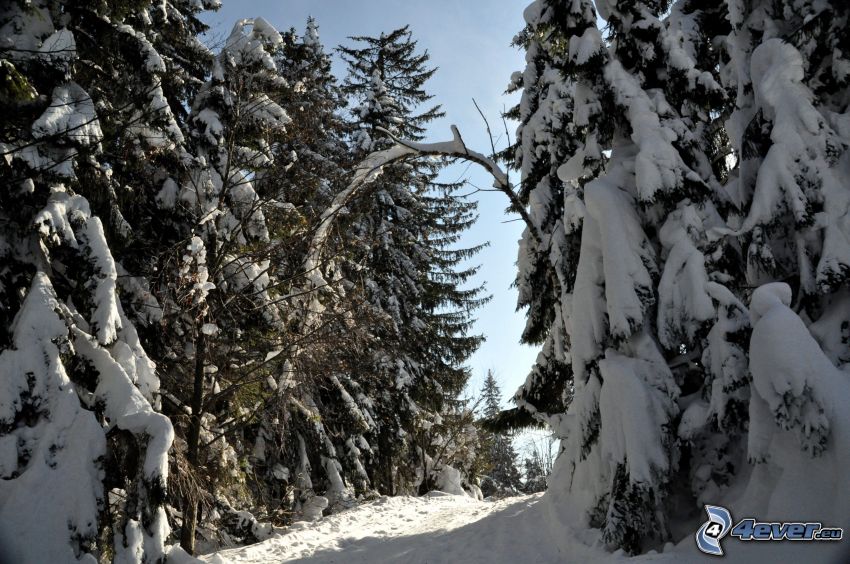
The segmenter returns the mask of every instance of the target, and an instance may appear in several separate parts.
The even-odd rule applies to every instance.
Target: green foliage
[[[481,288],[463,288],[478,269],[459,266],[481,248],[456,249],[460,234],[475,220],[475,205],[456,196],[458,185],[436,185],[437,163],[405,163],[390,166],[351,207],[347,235],[354,252],[344,266],[345,274],[364,288],[364,298],[380,323],[376,328],[362,367],[351,375],[364,389],[395,390],[392,395],[380,391],[375,408],[376,427],[366,437],[378,449],[372,464],[378,490],[393,493],[410,488],[415,475],[392,477],[378,468],[419,466],[426,475],[430,458],[439,459],[442,418],[454,417],[455,403],[470,375],[464,363],[483,339],[470,333],[472,312],[486,301]],[[439,106],[428,106],[431,97],[424,85],[436,70],[428,67],[429,54],[419,52],[407,26],[376,37],[352,37],[356,45],[338,49],[350,72],[341,88],[353,100],[351,114],[355,126],[349,140],[357,157],[393,144],[378,128],[382,128],[409,139],[421,139],[427,123],[443,115]]]

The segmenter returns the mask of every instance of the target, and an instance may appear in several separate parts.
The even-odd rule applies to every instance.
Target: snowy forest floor
[[[668,543],[663,553],[650,553],[630,558],[621,552],[611,553],[601,548],[596,530],[579,532],[556,526],[547,499],[541,494],[514,497],[498,501],[477,501],[468,497],[433,492],[425,497],[383,497],[313,522],[300,522],[282,530],[269,540],[254,545],[221,551],[201,558],[210,564],[260,564],[288,562],[307,564],[373,564],[394,563],[417,564],[596,564],[612,562],[667,564],[705,564],[717,558],[698,553],[691,534],[674,546]],[[724,563],[822,562],[826,564],[841,561],[824,557],[812,543],[790,546],[786,543],[737,543],[725,547]]]
[[[312,523],[301,522],[271,539],[256,545],[223,551],[206,557],[207,562],[218,564],[247,564],[284,561],[318,563],[346,562],[351,564],[385,562],[426,563],[449,562],[550,562],[563,561],[537,513],[544,509],[539,495],[517,497],[495,502],[481,502],[462,496],[435,494],[424,497],[384,497]]]
[[[301,522],[266,541],[255,545],[222,551],[202,558],[211,564],[249,564],[291,562],[316,564],[333,563],[359,564],[386,563],[432,564],[443,563],[518,563],[611,562],[622,558],[565,537],[565,530],[555,531],[549,526],[548,505],[541,494],[514,497],[494,502],[474,500],[470,498],[434,492],[426,497],[384,497],[311,523]]]

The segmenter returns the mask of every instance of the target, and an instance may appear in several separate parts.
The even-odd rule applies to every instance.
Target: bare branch
[[[494,178],[494,187],[505,194],[511,202],[511,209],[519,214],[528,227],[531,234],[538,243],[542,240],[541,235],[534,225],[524,206],[510,184],[508,176],[493,159],[468,148],[462,138],[456,126],[452,125],[453,140],[448,142],[420,143],[402,140],[383,128],[377,128],[396,142],[396,146],[372,155],[387,154],[385,164],[389,164],[410,156],[438,156],[463,160],[478,164],[487,170]],[[399,147],[409,149],[402,152]],[[398,155],[389,155],[395,151]]]
[[[494,180],[493,187],[506,195],[509,199],[513,210],[517,212],[528,227],[528,231],[539,245],[542,241],[542,236],[531,220],[524,206],[510,184],[508,176],[499,166],[493,158],[488,157],[467,147],[457,127],[452,125],[453,140],[441,142],[425,143],[403,140],[381,127],[375,128],[390,137],[395,143],[391,148],[371,153],[356,167],[352,179],[347,187],[336,195],[333,201],[323,212],[309,245],[302,269],[307,275],[307,281],[303,293],[327,285],[319,267],[325,245],[336,217],[347,204],[366,185],[372,182],[381,174],[384,167],[407,159],[425,156],[435,156],[463,160],[480,165],[491,174]],[[307,331],[315,321],[315,316],[309,310],[301,323]],[[491,147],[496,155],[491,136]]]

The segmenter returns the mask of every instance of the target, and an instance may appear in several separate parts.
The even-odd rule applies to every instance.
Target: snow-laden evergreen
[[[461,288],[476,270],[459,268],[459,264],[478,249],[454,249],[460,233],[474,220],[474,205],[455,198],[453,186],[437,187],[433,184],[438,166],[432,163],[409,165],[404,163],[387,167],[365,195],[352,202],[349,231],[356,253],[347,276],[363,286],[377,322],[369,360],[352,377],[372,400],[375,426],[368,435],[373,485],[381,491],[392,493],[430,489],[447,462],[442,458],[452,440],[443,418],[452,419],[464,411],[455,401],[469,377],[463,363],[479,344],[481,337],[466,335],[471,325],[470,312],[480,303],[479,290]],[[421,139],[428,123],[443,115],[439,106],[426,106],[432,97],[423,88],[432,73],[427,52],[419,52],[407,26],[376,37],[353,37],[357,45],[339,49],[350,71],[342,89],[354,99],[352,113],[358,127],[350,139],[358,159],[393,144],[383,131],[413,140]]]
[[[519,488],[511,435],[494,429],[546,424],[560,441],[558,458],[536,451],[526,460],[526,491],[548,487],[546,511],[523,525],[525,534],[544,520],[569,533],[544,551],[596,557],[663,549],[665,560],[684,556],[708,502],[768,521],[818,520],[850,530],[848,512],[850,317],[850,7],[837,0],[673,0],[536,0],[523,11],[526,25],[514,42],[526,51],[526,66],[508,86],[523,95],[509,116],[519,121],[517,141],[501,155],[521,174],[516,193],[495,161],[467,147],[456,128],[449,143],[423,143],[427,126],[443,114],[424,87],[434,71],[406,27],[374,37],[358,36],[339,51],[349,75],[337,82],[316,23],[281,34],[264,18],[240,19],[215,54],[203,45],[201,12],[219,7],[217,0],[36,1],[5,4],[0,20],[0,372],[0,561],[31,562],[190,562],[189,552],[265,539],[294,520],[316,520],[377,494],[423,494],[432,489],[480,499],[476,479],[486,475],[485,494]],[[521,340],[542,348],[511,410],[500,411],[498,387],[490,374],[483,423],[462,393],[470,375],[465,363],[482,339],[470,333],[472,312],[484,299],[466,262],[479,248],[458,248],[461,235],[475,219],[475,206],[438,181],[440,155],[483,165],[526,225],[518,251],[518,305],[528,313]]]
[[[3,100],[11,115],[0,149],[3,153],[0,292],[2,299],[0,351],[3,482],[0,486],[0,542],[3,561],[32,562],[94,561],[107,553],[115,562],[161,561],[169,529],[164,507],[172,426],[166,417],[153,411],[159,406],[159,379],[119,296],[124,270],[112,251],[110,236],[130,236],[112,174],[124,164],[110,151],[132,138],[160,146],[162,136],[180,136],[159,84],[159,76],[167,70],[144,32],[146,6],[123,13],[127,22],[140,23],[138,28],[113,18],[107,6],[81,2],[69,8],[48,2],[8,6],[1,19],[6,83]],[[132,94],[146,88],[143,98],[129,94],[119,111],[135,115],[131,125],[116,126],[121,119],[104,96],[105,77],[88,71],[93,67],[102,72],[124,69],[143,60],[143,70],[126,83]],[[95,35],[122,48],[122,56],[110,57],[90,39]]]
[[[180,418],[178,451],[191,480],[201,484],[201,492],[181,491],[182,520],[181,545],[191,553],[194,549],[196,516],[200,505],[214,505],[218,514],[226,517],[233,512],[229,498],[236,493],[226,486],[242,481],[236,458],[245,447],[238,443],[238,426],[264,398],[260,393],[249,401],[235,391],[267,375],[265,370],[242,368],[263,362],[278,340],[271,333],[285,331],[274,289],[274,271],[269,260],[272,245],[267,216],[283,206],[265,180],[275,158],[271,146],[283,135],[291,118],[269,95],[285,85],[271,55],[282,43],[281,35],[262,18],[238,21],[213,63],[209,80],[198,89],[189,113],[187,147],[192,155],[179,179],[166,178],[155,200],[163,213],[171,215],[176,235],[173,248],[164,252],[158,286],[154,289],[164,305],[164,318],[171,329],[160,344],[169,369],[186,377],[169,379],[167,388],[176,408],[188,408],[189,418]],[[248,527],[248,538],[261,538],[266,532]]]
[[[352,284],[344,280],[335,264],[344,247],[342,239],[336,231],[329,239],[324,259],[329,263],[316,266],[328,279],[315,285],[316,293],[303,297],[295,315],[302,318],[315,317],[316,321],[303,326],[303,331],[314,335],[314,344],[303,351],[295,363],[306,384],[296,393],[284,433],[279,438],[281,445],[304,443],[308,461],[288,447],[283,447],[292,459],[285,465],[305,474],[296,485],[295,508],[308,506],[313,495],[325,496],[332,507],[372,490],[362,454],[369,449],[362,434],[371,426],[368,400],[348,376],[350,362],[354,362],[364,344],[365,324],[358,320],[360,301]],[[289,200],[301,213],[301,225],[296,229],[310,236],[335,197],[348,182],[348,167],[351,159],[346,137],[351,127],[342,114],[346,101],[336,78],[331,71],[331,59],[320,39],[318,23],[310,17],[300,37],[293,29],[285,35],[279,67],[291,87],[282,103],[295,118],[289,139],[280,149],[291,152],[294,160],[283,173],[288,181]],[[299,239],[305,246],[292,266],[295,271],[302,270],[308,280],[317,280],[318,273],[302,262],[312,239],[307,236]],[[339,221],[343,213],[329,220]]]
[[[792,283],[778,301],[795,308],[806,321],[812,345],[818,338],[835,374],[833,393],[849,385],[841,367],[849,345],[841,336],[843,318],[845,231],[847,85],[843,55],[845,8],[837,4],[773,3],[700,7],[694,3],[598,2],[595,6],[607,24],[604,40],[591,3],[539,1],[525,9],[527,28],[518,38],[527,48],[528,67],[513,83],[523,89],[516,156],[530,213],[545,233],[563,234],[539,244],[527,230],[520,252],[520,306],[530,305],[526,339],[545,342],[542,354],[516,399],[521,410],[548,422],[563,439],[562,452],[550,482],[550,497],[561,517],[574,525],[599,528],[606,544],[635,553],[679,537],[677,522],[698,522],[702,503],[729,503],[735,511],[773,518],[790,517],[789,482],[771,480],[776,489],[755,486],[770,472],[816,464],[837,469],[836,453],[847,447],[841,432],[830,434],[829,419],[843,420],[841,412],[827,409],[801,363],[789,363],[779,380],[759,366],[767,346],[754,330],[772,292],[751,289],[778,279]],[[781,428],[799,433],[795,447],[771,450],[769,438]],[[570,362],[572,383],[563,383],[564,371],[551,369],[559,358]],[[804,354],[786,342],[782,353]],[[556,399],[571,403],[564,414]]]

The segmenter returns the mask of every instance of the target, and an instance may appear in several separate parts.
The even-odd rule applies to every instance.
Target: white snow
[[[119,25],[116,29],[131,36],[137,41],[139,46],[145,57],[145,68],[148,72],[155,73],[164,73],[167,69],[165,63],[160,55],[155,49],[143,32],[136,30],[128,25]]]
[[[594,27],[588,27],[584,32],[582,36],[573,36],[570,38],[569,51],[569,58],[579,65],[585,64],[594,56],[600,54],[604,45],[600,31]]]
[[[845,395],[850,383],[850,376],[836,368],[824,354],[801,320],[790,308],[792,294],[789,285],[782,283],[771,283],[758,288],[752,296],[751,313],[754,323],[751,345],[750,369],[753,375],[753,383],[759,399],[767,404],[777,423],[785,429],[795,431],[803,449],[816,456],[822,453],[830,435],[832,419],[847,420],[850,412],[834,399]],[[750,458],[761,459],[770,456],[771,450],[769,441],[757,436],[751,443]],[[848,430],[846,424],[835,430],[837,442],[831,450],[831,456],[844,457],[850,444],[842,437]],[[845,479],[833,483],[850,491],[850,483]],[[770,431],[777,428],[765,425]]]
[[[44,40],[39,50],[39,56],[40,58],[63,68],[67,70],[69,63],[76,59],[77,54],[75,38],[72,32],[66,29],[62,29],[55,32]]]
[[[13,459],[9,443],[4,444],[3,469],[20,474],[16,479],[0,481],[0,560],[7,562],[67,562],[75,560],[73,548],[68,539],[52,538],[46,543],[43,535],[79,534],[81,539],[96,532],[97,504],[103,493],[97,461],[106,452],[105,435],[92,412],[83,409],[60,359],[61,349],[67,350],[67,328],[56,311],[61,309],[47,275],[38,272],[14,325],[14,347],[0,352],[0,408],[0,424],[12,424],[28,395],[50,412],[50,420],[41,417],[34,426],[23,426],[10,435],[17,443]],[[18,453],[30,453],[29,461],[19,467]]]
[[[632,128],[631,138],[640,150],[635,158],[635,180],[638,198],[644,201],[654,201],[657,191],[671,191],[681,186],[684,175],[693,175],[671,143],[676,139],[676,133],[661,124],[660,115],[666,104],[661,93],[656,94],[662,99],[653,101],[642,88],[637,78],[625,69],[618,60],[613,60],[605,67],[605,78],[610,83],[619,104],[626,108]]]
[[[169,176],[163,183],[161,190],[158,193],[156,197],[156,201],[159,206],[164,209],[173,209],[177,201],[178,187],[175,181]]]
[[[32,125],[33,136],[37,139],[48,137],[64,137],[82,146],[89,146],[98,144],[103,136],[96,113],[93,100],[85,90],[75,83],[71,82],[57,87],[53,90],[51,103],[45,111]]]
[[[311,47],[319,53],[322,53],[322,45],[319,36],[318,27],[314,18],[310,17],[307,23],[307,27],[303,39],[303,44]]]
[[[627,174],[618,165],[605,177],[594,180],[585,187],[585,202],[587,210],[575,291],[575,310],[572,314],[581,319],[581,323],[574,323],[573,341],[575,353],[583,359],[595,357],[598,342],[602,342],[606,324],[613,335],[627,337],[641,324],[652,285],[649,268],[654,268],[655,256],[642,230],[631,196],[619,187],[627,184]],[[603,291],[606,304],[601,303]],[[605,312],[608,316],[607,322],[602,316]],[[603,276],[606,283],[602,291]]]
[[[662,553],[651,551],[644,555],[629,558],[620,551],[612,553],[602,548],[597,531],[579,531],[553,519],[557,509],[548,495],[540,494],[513,497],[497,501],[482,501],[436,491],[422,497],[381,497],[316,521],[303,521],[276,531],[270,539],[254,545],[226,550],[201,556],[201,561],[211,564],[261,564],[291,562],[303,564],[382,564],[387,563],[426,564],[599,564],[618,562],[673,564],[705,564],[707,557],[698,551],[691,534],[677,545],[667,543]],[[727,553],[722,561],[737,564],[753,564],[786,561],[777,558],[789,551],[788,543],[758,543],[753,547],[727,538],[723,543]],[[821,547],[800,543],[789,549],[798,551],[796,560],[822,556]]]
[[[247,64],[258,62],[268,70],[275,71],[275,64],[272,57],[265,47],[268,46],[274,48],[282,43],[282,37],[272,25],[262,18],[258,17],[254,19],[244,19],[236,22],[222,52],[227,52],[235,65]],[[217,62],[217,71],[221,72],[221,62]],[[251,26],[250,34],[245,32],[246,26]]]
[[[694,205],[682,205],[667,218],[659,233],[660,239],[668,255],[659,285],[658,331],[660,341],[669,348],[673,348],[683,341],[690,344],[694,338],[696,330],[702,323],[711,320],[715,317],[715,308],[706,287],[708,280],[705,264],[705,258],[697,247],[698,241],[693,240],[693,234],[704,232],[703,224]]]
[[[694,44],[698,39],[699,34],[698,11],[686,14],[681,3],[674,3],[669,16],[666,21],[667,25],[666,32],[662,36],[662,43],[668,57],[668,63],[671,67],[684,72],[688,79],[688,86],[691,90],[700,85],[711,91],[720,91],[721,87],[708,71],[699,71],[696,50]]]
[[[427,497],[383,497],[331,516],[313,524],[302,522],[280,532],[271,539],[253,546],[224,551],[202,557],[204,561],[216,564],[245,564],[292,561],[318,563],[344,562],[348,564],[407,563],[463,563],[570,562],[553,539],[563,533],[549,528],[545,522],[547,508],[540,495],[512,498],[494,503],[477,501],[469,497],[433,492]],[[578,546],[575,553],[590,557],[595,551]],[[593,562],[582,557],[581,562]],[[596,551],[598,557],[607,556]]]
[[[600,391],[599,405],[601,416],[600,442],[603,460],[613,466],[622,463],[627,465],[630,478],[633,483],[654,483],[655,477],[654,472],[663,473],[668,470],[669,464],[657,431],[661,426],[670,424],[674,396],[671,390],[659,389],[653,380],[661,380],[654,374],[667,372],[667,368],[663,363],[628,357],[608,349],[605,358],[598,362],[604,383]],[[667,373],[666,379],[673,380]]]
[[[195,304],[200,304],[204,302],[208,293],[215,287],[215,284],[209,280],[209,273],[206,264],[206,249],[202,240],[198,236],[193,236],[186,248],[187,252],[183,257],[183,263],[181,267],[180,274],[184,277],[186,286],[190,286],[189,296],[192,296]]]

